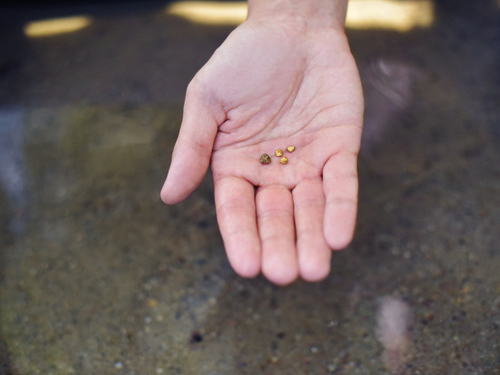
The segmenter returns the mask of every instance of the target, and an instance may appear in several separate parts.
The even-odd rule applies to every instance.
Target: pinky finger
[[[326,164],[323,170],[323,181],[326,200],[324,223],[324,232],[325,238],[328,244],[332,249],[339,250],[345,248],[352,240],[355,228],[357,209],[358,186],[357,163],[357,154],[350,152],[344,152],[333,155]]]

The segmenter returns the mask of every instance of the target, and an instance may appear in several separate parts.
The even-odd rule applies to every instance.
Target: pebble
[[[263,164],[269,164],[271,161],[271,159],[268,154],[262,154],[260,158],[260,162]]]
[[[335,364],[331,364],[327,366],[327,369],[329,372],[333,372],[337,369],[336,368]]]

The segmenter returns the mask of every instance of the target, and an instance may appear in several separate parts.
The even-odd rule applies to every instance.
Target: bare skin
[[[357,158],[362,130],[363,98],[359,75],[344,33],[341,15],[335,9],[333,22],[309,23],[301,17],[284,12],[273,18],[269,10],[257,7],[250,9],[249,18],[233,32],[191,82],[187,91],[182,126],[175,147],[169,172],[161,194],[164,203],[174,204],[184,200],[200,183],[210,163],[214,180],[217,217],[229,261],[236,272],[244,277],[253,277],[261,272],[272,282],[282,285],[291,283],[299,276],[308,281],[319,281],[330,273],[331,249],[343,249],[352,239],[356,220],[358,186],[357,173]],[[283,166],[273,152],[278,148],[283,150],[289,161]],[[273,158],[270,164],[262,165],[259,160],[264,152]],[[284,150],[291,145],[297,148],[292,154]],[[274,2],[267,0],[266,7]]]

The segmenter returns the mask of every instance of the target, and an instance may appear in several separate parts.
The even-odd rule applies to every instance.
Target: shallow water
[[[186,202],[169,208],[160,202],[159,194],[179,125],[184,92],[190,79],[231,31],[229,27],[202,26],[165,15],[162,6],[134,7],[105,6],[88,9],[95,21],[87,28],[72,34],[33,39],[23,37],[21,27],[28,18],[73,13],[51,9],[5,12],[0,59],[0,374],[387,374],[395,355],[399,372],[411,374],[491,374],[500,373],[500,231],[500,8],[493,6],[489,12],[441,3],[433,27],[408,31],[347,30],[363,79],[367,103],[365,136],[359,163],[360,195],[358,226],[354,241],[346,251],[334,253],[330,278],[314,285],[299,281],[287,287],[276,287],[260,277],[248,281],[235,275],[226,260],[216,221],[210,175]],[[395,341],[405,343],[405,350],[394,354],[383,332],[387,295],[406,311]]]

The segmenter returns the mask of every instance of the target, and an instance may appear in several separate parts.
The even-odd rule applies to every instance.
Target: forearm
[[[277,21],[283,18],[293,19],[304,24],[304,26],[311,27],[323,27],[344,28],[348,0],[248,0],[248,18],[251,19],[273,18]]]

